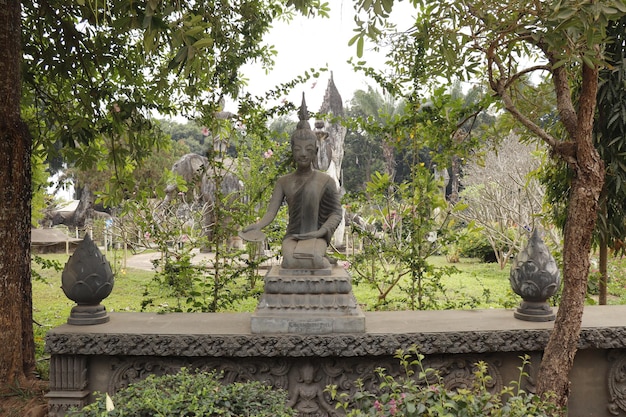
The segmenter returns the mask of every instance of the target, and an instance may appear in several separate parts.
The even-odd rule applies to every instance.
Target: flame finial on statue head
[[[315,140],[318,138],[315,134],[311,129],[309,122],[308,123],[309,116],[305,100],[305,95],[303,92],[302,99],[302,103],[298,112],[299,120],[296,129],[293,133],[291,137],[291,141],[293,144],[294,139],[304,140],[309,139]]]
[[[309,117],[305,99],[305,94],[303,91],[302,97],[302,101],[298,114],[299,118],[299,122],[297,126],[298,129],[309,128],[310,128],[308,121]]]

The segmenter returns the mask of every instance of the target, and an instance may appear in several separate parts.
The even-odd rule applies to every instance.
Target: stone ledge
[[[418,345],[422,354],[446,354],[533,351],[542,351],[546,346],[553,323],[524,322],[513,318],[513,310],[493,310],[390,312],[366,313],[366,332],[362,334],[252,334],[250,330],[251,315],[247,313],[182,313],[168,314],[138,313],[111,313],[110,323],[88,326],[63,325],[52,330],[46,335],[46,352],[55,355],[95,355],[221,357],[283,357],[330,356],[349,357],[394,355],[396,350]],[[580,344],[581,349],[626,349],[626,326],[621,318],[626,317],[626,306],[594,306],[585,308]]]

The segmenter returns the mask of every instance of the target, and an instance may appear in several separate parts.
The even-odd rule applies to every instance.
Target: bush
[[[337,401],[337,408],[342,408],[348,417],[362,417],[366,416],[377,417],[397,416],[408,417],[482,417],[486,416],[499,417],[545,417],[560,416],[559,410],[548,398],[544,400],[534,394],[523,391],[520,386],[522,377],[527,376],[523,369],[529,362],[528,356],[522,357],[523,363],[520,368],[520,378],[498,392],[492,392],[488,390],[491,380],[484,362],[477,363],[473,386],[452,391],[446,390],[445,385],[434,369],[424,368],[422,362],[424,357],[414,347],[409,350],[412,354],[405,354],[401,349],[396,354],[406,374],[396,379],[389,375],[381,367],[377,370],[380,381],[377,392],[365,391],[363,381],[356,380],[357,390],[352,396],[344,393],[338,395],[336,386],[326,387],[332,399]]]
[[[496,259],[493,248],[484,233],[478,229],[469,229],[459,237],[457,244],[457,248],[461,257],[470,258],[477,258],[484,262],[495,262]]]
[[[220,382],[220,376],[212,372],[200,372],[194,373],[184,368],[176,374],[159,376],[151,375],[145,379],[122,389],[111,398],[106,395],[100,395],[97,401],[76,412],[70,413],[71,416],[92,417],[110,417],[119,416],[130,417],[185,416],[210,416],[217,415],[227,417],[292,417],[297,413],[287,406],[287,393],[256,381],[240,383],[238,382],[225,385]]]

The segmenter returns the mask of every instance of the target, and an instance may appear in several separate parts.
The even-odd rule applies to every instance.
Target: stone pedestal
[[[310,334],[347,333],[365,333],[365,316],[357,304],[352,291],[351,277],[343,268],[335,267],[331,269],[315,270],[285,269],[274,265],[265,277],[265,290],[251,319],[251,333],[287,333]]]

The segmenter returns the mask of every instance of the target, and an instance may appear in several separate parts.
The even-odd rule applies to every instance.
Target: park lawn
[[[122,263],[113,256],[110,262],[115,275],[114,287],[111,295],[102,302],[106,307],[108,311],[141,311],[142,301],[145,297],[146,288],[150,288],[151,294],[156,294],[162,303],[171,302],[173,299],[167,295],[167,290],[158,288],[153,283],[154,272],[137,269],[123,268]],[[43,327],[50,328],[65,323],[75,303],[67,298],[61,288],[61,276],[62,272],[49,269],[42,270],[39,265],[33,263],[32,268],[42,276],[43,280],[35,279],[33,283],[33,316],[36,323]],[[64,266],[70,256],[63,254],[45,254],[40,256],[44,258],[57,261]],[[158,306],[148,306],[145,311],[158,311]]]
[[[485,264],[473,259],[463,259],[454,265],[461,271],[442,280],[447,292],[445,296],[452,299],[474,297],[482,300],[475,308],[483,308],[504,307],[501,301],[512,295],[508,282],[508,268],[500,271],[496,264]],[[154,272],[123,267],[123,262],[111,255],[111,262],[115,275],[114,291],[102,303],[110,311],[142,311],[142,303],[146,298],[147,288],[154,303],[145,307],[144,311],[161,311],[165,305],[176,306],[178,301],[170,295],[167,288],[159,288],[153,280]],[[42,328],[47,330],[66,322],[74,303],[65,296],[61,288],[61,272],[48,269],[43,270],[35,262],[32,268],[40,273],[44,280],[33,280],[33,303],[34,319]],[[377,293],[364,284],[354,286],[354,292],[358,302],[366,308],[376,305]],[[257,300],[252,297],[236,303],[235,311],[254,311]],[[41,256],[46,259],[55,260],[64,266],[68,258],[66,254],[46,254]],[[435,257],[429,260],[437,266],[449,265],[443,257]],[[402,290],[396,288],[389,297],[402,300]],[[386,309],[405,309],[400,303],[386,306]]]
[[[483,263],[476,259],[462,258],[458,263],[449,263],[444,256],[435,256],[428,258],[428,262],[437,268],[444,267],[454,267],[459,271],[441,278],[441,288],[433,295],[437,304],[442,308],[478,309],[511,307],[519,303],[519,298],[511,291],[509,283],[509,267],[502,270],[494,263]],[[387,302],[381,302],[378,297],[378,291],[367,284],[363,282],[353,286],[353,290],[358,303],[366,310],[399,310],[408,309],[407,292],[406,288],[409,283],[408,279],[405,279],[391,291],[386,298]]]
[[[437,267],[455,266],[460,272],[442,278],[443,293],[440,295],[442,303],[454,306],[461,305],[465,308],[511,308],[518,305],[520,298],[510,290],[509,279],[509,266],[501,270],[496,263],[483,263],[478,260],[462,258],[458,263],[448,263],[443,256],[430,257],[428,261]],[[123,267],[124,263],[116,254],[108,254],[115,274],[115,284],[112,294],[102,302],[109,311],[142,311],[142,302],[147,298],[146,289],[153,302],[145,307],[144,311],[163,311],[164,306],[176,306],[178,301],[167,288],[160,288],[153,280],[154,272]],[[65,323],[74,303],[66,298],[61,288],[61,273],[50,269],[42,270],[39,265],[33,263],[33,269],[39,272],[44,280],[33,280],[33,303],[34,319],[39,326],[46,331],[51,328]],[[609,304],[626,304],[626,258],[612,258],[609,267]],[[366,310],[373,310],[378,301],[378,292],[364,283],[352,286],[358,303]],[[396,310],[409,308],[403,302],[407,296],[398,285],[389,295],[390,303],[377,307],[383,310]],[[255,297],[250,297],[235,304],[234,311],[249,312],[254,311],[257,301]],[[62,266],[67,262],[68,254],[47,254],[41,256],[46,259],[57,260]],[[588,302],[593,304],[593,295]],[[595,271],[592,266],[592,276]]]
[[[510,265],[508,265],[502,270],[497,263],[485,263],[475,259],[461,258],[458,263],[451,264],[447,262],[443,256],[428,258],[433,264],[442,266],[449,265],[455,266],[460,272],[452,275],[445,279],[445,283],[446,287],[458,293],[458,297],[472,297],[481,301],[475,308],[510,308],[519,304],[520,298],[511,290],[509,279]]]

